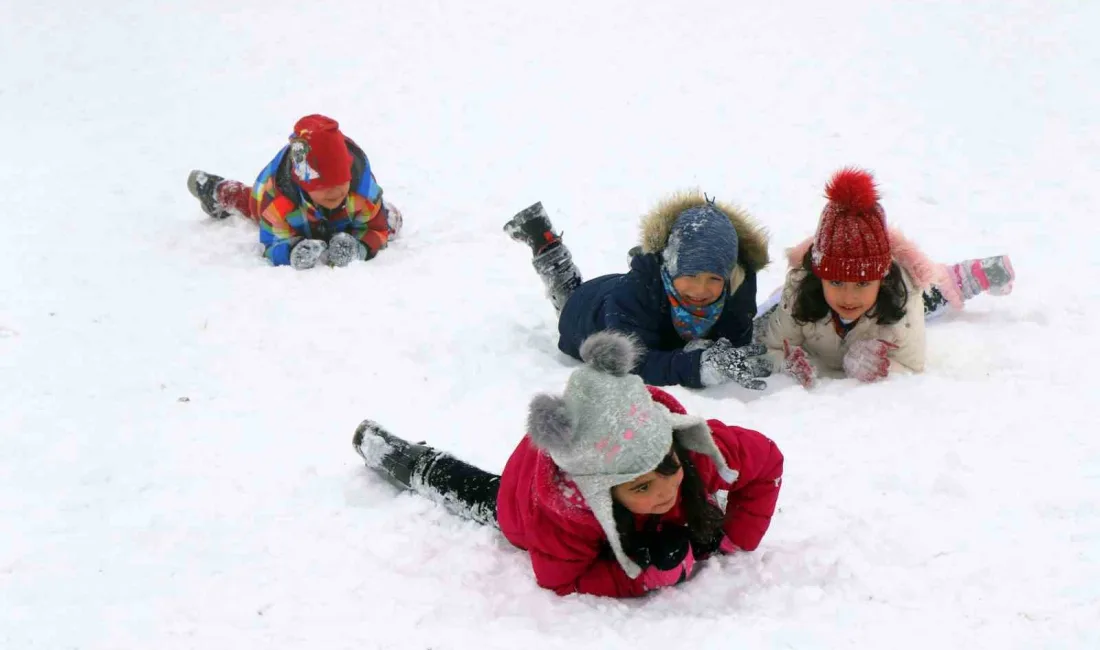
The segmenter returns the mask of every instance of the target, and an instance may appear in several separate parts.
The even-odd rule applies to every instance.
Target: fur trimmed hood
[[[651,254],[660,253],[666,246],[673,226],[676,220],[683,211],[689,208],[705,205],[708,201],[700,190],[687,190],[677,192],[663,200],[641,219],[641,247],[643,253]],[[738,264],[754,272],[762,270],[769,262],[767,233],[744,211],[731,204],[715,200],[715,206],[727,215],[737,233],[739,243]]]
[[[944,266],[933,261],[897,228],[888,228],[888,234],[892,257],[908,274],[918,289],[924,291],[933,286],[937,287],[952,306],[960,310],[963,305],[963,299],[953,280],[949,276]],[[790,268],[801,268],[803,259],[813,243],[814,236],[811,236],[792,248],[787,249],[787,260]]]

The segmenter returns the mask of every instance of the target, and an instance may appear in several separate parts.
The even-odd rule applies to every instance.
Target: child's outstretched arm
[[[348,211],[353,217],[347,231],[360,242],[366,248],[366,259],[371,259],[387,244],[390,235],[387,213],[382,196],[382,191],[372,175],[366,195],[354,194],[349,196],[348,203]]]
[[[891,373],[923,372],[925,366],[926,344],[925,319],[923,309],[923,295],[920,290],[910,289],[910,295],[906,305],[906,314],[903,319],[892,327],[895,334],[892,341],[898,348],[891,351],[888,355]]]
[[[631,580],[613,556],[601,557],[599,546],[583,550],[583,554],[570,552],[571,557],[565,558],[541,550],[529,549],[532,567],[539,585],[561,595],[576,593],[619,598],[643,596],[646,592],[643,575]]]
[[[660,336],[645,317],[640,318],[629,310],[621,309],[612,309],[605,318],[609,328],[636,337],[645,348],[644,358],[636,371],[646,384],[656,386],[678,385],[694,388],[704,388],[700,376],[700,369],[702,350],[696,349],[692,351],[680,350],[659,350]]]
[[[264,196],[261,203],[262,209],[260,220],[260,241],[264,246],[265,250],[264,255],[274,266],[289,265],[291,261],[291,250],[297,243],[303,239],[287,221],[287,215],[295,209],[292,202],[280,193],[276,192],[274,196]]]
[[[802,327],[794,320],[790,310],[791,302],[791,280],[789,275],[787,283],[779,302],[771,313],[764,317],[765,321],[761,328],[761,336],[760,341],[768,348],[767,357],[772,361],[775,372],[782,369],[787,356],[786,350],[802,346],[804,342]]]
[[[768,529],[775,509],[782,481],[784,458],[775,443],[759,432],[725,424],[717,420],[708,420],[714,439],[730,468],[738,472],[738,477],[729,487],[724,530],[730,541],[742,550],[755,550]],[[723,489],[724,485],[712,485],[711,489]]]
[[[540,539],[539,547],[529,550],[533,568],[538,583],[560,595],[575,593],[621,598],[641,596],[651,591],[676,585],[690,577],[696,565],[687,529],[681,526],[672,526],[652,534],[640,545],[645,548],[645,560],[633,559],[641,565],[641,573],[632,579],[614,558],[603,539],[584,539],[570,534],[557,534],[552,540]]]

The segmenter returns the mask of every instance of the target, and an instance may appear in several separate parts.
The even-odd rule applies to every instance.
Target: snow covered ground
[[[1100,4],[1093,1],[835,2],[398,1],[7,2],[0,12],[0,193],[4,198],[0,289],[0,648],[143,648],[635,648],[1100,648],[1100,436],[1096,411],[1100,176]],[[588,276],[623,270],[640,214],[671,189],[694,186],[741,204],[771,229],[773,256],[813,230],[829,173],[846,163],[867,166],[879,175],[888,216],[942,261],[1011,252],[1019,278],[1012,297],[979,299],[930,328],[928,372],[867,387],[836,379],[809,393],[779,377],[762,396],[735,389],[672,390],[693,411],[764,431],[778,442],[788,458],[780,510],[759,552],[714,561],[684,587],[632,602],[556,596],[535,586],[526,557],[495,534],[369,477],[350,448],[351,433],[364,416],[498,470],[518,439],[530,395],[560,389],[573,364],[556,351],[555,322],[524,250],[500,232],[502,221],[535,200],[543,199]],[[367,151],[387,196],[405,211],[407,232],[378,259],[341,270],[269,269],[257,255],[252,226],[207,221],[183,185],[193,166],[250,182],[282,142],[296,118],[312,111],[333,115]],[[761,278],[765,291],[783,277],[777,262]]]

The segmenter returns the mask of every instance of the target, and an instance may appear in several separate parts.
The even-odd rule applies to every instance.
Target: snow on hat
[[[611,488],[653,471],[670,451],[674,437],[684,448],[710,456],[722,472],[735,477],[714,442],[709,426],[702,417],[674,413],[653,400],[641,378],[630,373],[642,354],[636,341],[627,335],[609,330],[590,335],[582,344],[579,352],[586,365],[572,372],[562,397],[540,394],[531,401],[528,419],[528,433],[533,443],[548,453],[558,468],[568,474],[606,534],[613,553],[628,576],[637,577],[642,570],[623,550],[614,518]]]
[[[826,186],[827,204],[823,210],[812,246],[812,265],[814,274],[824,281],[855,282],[882,279],[889,270],[892,258],[885,216],[873,178],[869,172],[854,168],[845,168],[835,173]]]
[[[323,115],[313,114],[302,118],[294,125],[294,131],[290,137],[290,152],[294,177],[300,186],[307,191],[311,191],[336,186],[350,181],[352,159],[337,121]]]
[[[690,276],[705,272],[725,277],[730,275],[737,261],[739,240],[737,233],[728,216],[709,200],[706,204],[688,208],[682,211],[672,226],[666,246],[662,253],[665,265],[672,277]]]

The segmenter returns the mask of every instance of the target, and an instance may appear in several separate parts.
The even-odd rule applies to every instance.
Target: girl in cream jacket
[[[986,291],[998,296],[1010,293],[1015,275],[1007,255],[943,266],[933,262],[897,230],[888,228],[872,175],[864,170],[844,169],[836,173],[826,187],[827,202],[814,237],[789,251],[790,269],[778,304],[762,317],[758,327],[774,367],[794,376],[805,387],[813,386],[819,368],[843,372],[862,381],[876,381],[898,372],[923,372],[925,362],[925,319],[949,307],[959,308],[965,300]]]

